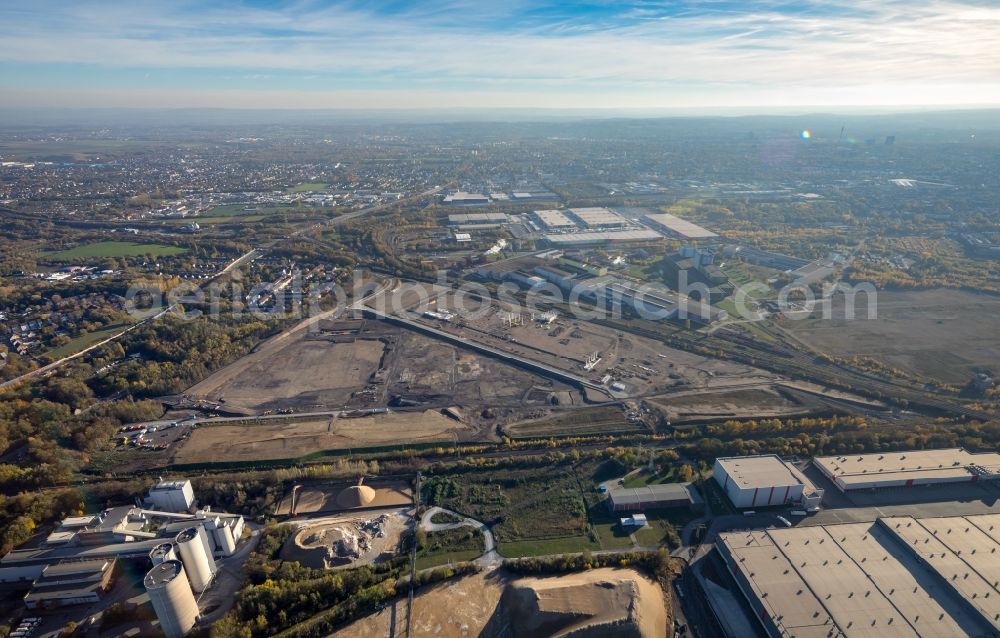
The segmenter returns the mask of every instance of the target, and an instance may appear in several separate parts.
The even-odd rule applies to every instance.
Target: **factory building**
[[[1000,553],[1000,515],[931,518],[887,517],[876,521],[721,533],[715,546],[767,635],[775,637],[806,636],[996,636],[1000,631],[1000,596],[996,587],[999,563],[991,557]]]
[[[934,450],[918,450],[869,454],[816,457],[813,461],[814,465],[842,491],[885,489],[992,480],[1000,478],[1000,453],[971,453],[961,448]]]
[[[702,501],[690,483],[664,483],[635,488],[618,487],[608,490],[607,495],[608,508],[613,512],[634,512],[649,509],[676,508],[690,508]]]
[[[718,458],[714,463],[713,478],[725,492],[735,507],[742,509],[788,505],[799,505],[806,509],[818,509],[824,491],[816,489],[799,470],[776,455],[730,457]]]
[[[159,621],[161,630],[167,638],[181,638],[193,627],[199,616],[199,611],[182,562],[175,560],[167,560],[153,567],[144,578],[144,585]]]
[[[205,591],[211,583],[216,573],[216,565],[211,551],[208,536],[203,526],[188,528],[179,533],[175,539],[176,551],[182,562],[191,584],[191,588],[198,593]]]
[[[643,221],[650,227],[668,236],[686,240],[704,240],[719,237],[715,233],[689,221],[670,214],[647,214],[643,216]]]
[[[190,480],[165,481],[161,479],[158,483],[151,488],[146,499],[146,505],[150,509],[166,512],[189,512],[194,504],[194,493]]]
[[[546,281],[555,285],[562,289],[571,289],[575,282],[577,274],[549,265],[539,266],[534,268],[533,273]]]
[[[24,598],[24,603],[27,609],[52,608],[82,604],[90,604],[98,602],[102,593],[108,590],[116,561],[115,557],[106,559],[74,560],[65,560],[46,566],[34,581],[31,590]]]

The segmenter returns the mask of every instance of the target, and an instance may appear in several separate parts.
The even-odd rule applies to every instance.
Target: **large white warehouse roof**
[[[743,591],[773,635],[790,636],[977,636],[994,635],[1000,627],[1000,593],[996,590],[997,561],[977,559],[980,554],[996,555],[1000,525],[990,530],[996,516],[969,516],[925,519],[885,518],[869,523],[854,523],[719,534],[718,546]],[[928,570],[935,573],[936,578],[928,578]]]
[[[788,464],[775,455],[727,457],[717,459],[716,463],[722,467],[729,479],[742,489],[767,488],[778,486],[807,484],[804,478]]]
[[[664,229],[675,235],[685,239],[709,239],[719,236],[715,233],[685,219],[669,214],[648,214],[644,216],[644,220],[653,225]]]
[[[848,490],[860,487],[877,487],[883,483],[887,485],[905,484],[911,481],[916,484],[931,484],[939,482],[970,481],[979,476],[988,476],[1000,473],[1000,454],[994,453],[973,454],[961,448],[935,450],[920,450],[871,454],[816,457],[813,463],[842,489]]]

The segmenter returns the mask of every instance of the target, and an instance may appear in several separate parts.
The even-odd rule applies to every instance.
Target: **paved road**
[[[259,543],[262,526],[249,521],[245,524],[251,531],[252,537],[231,556],[215,560],[219,568],[213,586],[205,592],[199,601],[201,609],[213,605],[218,605],[215,609],[200,618],[199,624],[206,627],[224,616],[232,607],[235,601],[235,596],[243,584],[242,568]]]
[[[496,550],[495,539],[489,527],[481,522],[446,509],[435,506],[428,509],[423,515],[420,522],[421,527],[428,532],[444,531],[467,526],[476,528],[483,534],[485,549],[483,554],[473,562],[485,568],[491,569],[499,566],[503,560]],[[440,513],[449,514],[463,520],[451,523],[435,523],[431,520],[434,515]]]

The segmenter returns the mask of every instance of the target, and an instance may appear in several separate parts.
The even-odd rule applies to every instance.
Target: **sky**
[[[598,109],[745,109],[760,111],[789,107],[888,106],[972,107],[1000,105],[1000,0],[751,0],[541,2],[534,0],[445,0],[427,3],[392,0],[217,0],[201,3],[184,0],[111,2],[104,0],[34,0],[0,2],[0,107],[167,107],[403,109],[505,108]]]

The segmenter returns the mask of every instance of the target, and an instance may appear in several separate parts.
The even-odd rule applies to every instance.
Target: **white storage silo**
[[[182,563],[177,560],[167,560],[153,567],[145,576],[144,583],[162,630],[166,638],[181,638],[194,626],[199,614],[198,607]]]
[[[205,523],[205,528],[208,534],[212,535],[215,547],[218,552],[224,556],[230,556],[234,553],[236,545],[231,528],[219,518],[217,517]]]
[[[149,557],[153,565],[156,566],[166,561],[172,560],[176,560],[177,556],[174,550],[174,544],[171,542],[166,542],[154,547],[150,552]]]
[[[207,550],[208,542],[203,526],[189,527],[180,532],[175,539],[176,551],[184,565],[193,590],[198,594],[206,590],[212,581],[216,568],[211,552]]]

